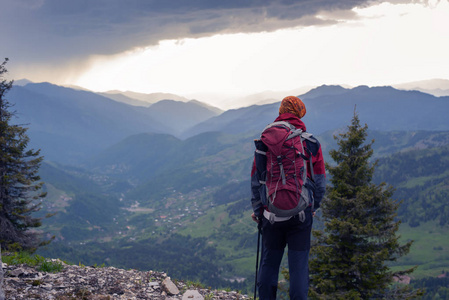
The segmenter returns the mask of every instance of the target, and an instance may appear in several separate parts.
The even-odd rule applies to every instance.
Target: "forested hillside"
[[[46,223],[46,230],[56,234],[56,240],[45,249],[41,249],[42,254],[81,261],[85,264],[104,263],[124,267],[147,268],[166,271],[181,278],[201,281],[212,286],[230,286],[240,289],[248,288],[252,285],[256,239],[256,229],[249,216],[251,211],[250,207],[249,174],[251,166],[254,134],[234,135],[219,133],[205,133],[183,141],[167,135],[143,134],[130,137],[107,150],[88,164],[90,170],[56,165],[45,165],[41,173],[49,192],[49,199],[45,209],[58,214]],[[448,181],[447,165],[449,132],[381,132],[371,131],[368,137],[376,140],[373,147],[379,161],[374,180],[384,181],[396,187],[395,198],[403,200],[398,217],[411,226],[424,225],[416,227],[423,236],[433,236],[438,242],[438,236],[428,233],[428,218],[444,219],[446,208],[440,209],[445,200],[444,188]],[[438,250],[415,251],[413,247],[411,253],[400,265],[431,263],[420,276],[441,271],[440,263],[445,259],[437,254],[445,252]],[[325,152],[335,147],[335,142],[331,133],[319,137]],[[434,190],[435,203],[429,207],[426,196],[427,190]],[[408,231],[409,226],[404,225],[405,237],[419,231]],[[418,249],[428,240],[417,241],[414,247]],[[441,231],[447,230],[447,224],[440,223]],[[449,246],[444,243],[438,243],[442,250]]]
[[[395,154],[389,157],[380,159],[375,178],[376,181],[385,181],[396,188],[395,198],[404,200],[398,211],[399,216],[412,227],[419,226],[420,222],[436,221],[441,226],[449,224],[449,207],[446,200],[449,199],[449,146],[445,145],[435,148],[404,152]]]

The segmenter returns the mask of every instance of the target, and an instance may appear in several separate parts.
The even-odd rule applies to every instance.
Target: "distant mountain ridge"
[[[371,130],[449,130],[446,113],[449,109],[449,97],[437,97],[417,91],[404,91],[395,89],[391,87],[373,87],[361,86],[350,89],[343,88],[339,86],[320,86],[299,97],[304,101],[307,112],[303,119],[309,131],[315,134],[320,134],[329,130],[345,127],[351,119],[355,110],[359,115],[361,122],[369,124]],[[196,125],[184,133],[182,137],[188,137],[206,131],[220,131],[228,133],[237,133],[249,131],[259,131],[274,120],[278,114],[279,102],[265,105],[257,105],[229,111]]]
[[[149,107],[152,103],[140,100],[135,99],[130,97],[128,97],[121,93],[97,93],[103,96],[113,100],[119,102],[135,106]]]
[[[147,110],[148,115],[153,119],[167,127],[169,133],[179,136],[184,130],[210,118],[220,114],[221,110],[209,106],[194,100],[187,102],[182,102],[171,100],[162,100],[150,106]]]
[[[115,100],[120,101],[127,99],[131,99],[139,101],[138,103],[142,102],[148,104],[144,106],[147,106],[156,103],[162,100],[172,100],[182,102],[186,102],[191,101],[184,97],[169,93],[150,93],[148,94],[129,91],[122,92],[113,90],[115,91],[111,91],[100,93],[105,96]]]
[[[407,90],[415,90],[434,95],[439,97],[442,96],[449,96],[449,80],[445,79],[433,79],[429,80],[425,80],[406,83],[393,85],[393,87],[400,89]]]
[[[228,107],[230,109],[236,109],[249,106],[256,105],[261,105],[273,103],[278,102],[283,98],[288,95],[294,95],[303,94],[316,86],[306,86],[291,90],[283,91],[264,91],[259,93],[243,96],[245,97],[236,97],[229,99],[224,99],[222,106]],[[213,97],[212,95],[208,97]]]
[[[33,82],[27,79],[20,79],[18,80],[14,80],[14,85],[23,86],[27,85],[28,84]]]
[[[299,96],[302,100],[309,99],[320,97],[338,95],[343,94],[348,92],[351,88],[345,88],[339,85],[323,85],[312,89],[305,93]]]
[[[17,123],[30,124],[28,133],[31,139],[31,146],[42,149],[42,153],[49,159],[68,163],[78,161],[85,158],[86,153],[95,153],[115,143],[131,134],[142,132],[164,132],[163,127],[154,120],[150,120],[149,116],[141,112],[136,111],[133,107],[117,102],[90,92],[74,90],[45,83],[39,84],[28,84],[24,87],[14,86],[8,94],[9,101],[14,104],[18,114]]]
[[[32,147],[42,148],[46,159],[62,162],[80,162],[100,152],[130,136],[141,133],[161,133],[173,135],[182,140],[206,132],[220,132],[234,134],[249,132],[258,133],[278,115],[279,102],[262,105],[255,105],[223,112],[216,108],[194,100],[183,102],[172,100],[163,100],[146,107],[126,104],[92,92],[72,89],[45,83],[29,83],[24,86],[14,86],[8,95],[10,101],[16,104],[20,124],[29,124]],[[449,130],[446,113],[449,109],[449,97],[437,97],[417,91],[408,91],[398,90],[391,87],[373,87],[361,86],[354,88],[347,88],[323,85],[300,95],[307,107],[307,113],[304,118],[308,131],[316,135],[332,130],[345,127],[351,119],[355,109],[361,121],[368,124],[372,130],[388,131],[395,130]]]
[[[164,102],[154,108],[138,107],[115,101],[92,92],[72,89],[47,83],[29,83],[24,86],[15,85],[7,96],[18,112],[16,122],[22,124],[28,124],[32,147],[42,149],[42,153],[47,159],[65,163],[78,163],[131,135],[148,132],[157,133],[165,133],[176,135],[180,132],[179,126],[184,128],[218,114],[217,110],[206,105],[193,101],[187,103],[174,101],[174,106],[164,111],[158,110],[158,106],[163,106]],[[181,111],[188,111],[187,115]]]

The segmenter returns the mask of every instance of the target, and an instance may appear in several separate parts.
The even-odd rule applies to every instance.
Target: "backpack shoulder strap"
[[[307,140],[313,143],[317,143],[317,141],[313,136],[313,134],[307,132],[303,132],[301,135],[301,137],[305,140]]]
[[[291,130],[296,130],[296,127],[292,125],[288,122],[284,121],[278,121],[267,125],[263,130],[262,132],[272,127],[278,126],[285,127]]]
[[[317,141],[313,136],[313,134],[306,132],[301,129],[298,129],[293,125],[286,121],[278,121],[270,124],[266,126],[262,132],[272,127],[279,126],[287,128],[291,130],[293,132],[287,137],[287,141],[288,140],[297,136],[300,135],[303,140],[308,140],[308,141],[313,143],[317,143]]]
[[[286,140],[292,139],[293,138],[297,136],[301,136],[301,140],[305,139],[303,138],[303,134],[305,134],[305,132],[304,132],[300,129],[296,129],[294,130],[293,130],[291,134],[288,136]]]

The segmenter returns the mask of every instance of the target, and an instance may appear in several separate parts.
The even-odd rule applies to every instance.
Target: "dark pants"
[[[288,245],[288,260],[290,279],[290,299],[307,299],[309,281],[308,260],[310,245],[310,239],[313,220],[311,210],[305,210],[306,218],[304,222],[300,222],[298,216],[293,217],[287,221],[271,223],[264,217],[262,221],[262,252],[260,266],[260,272],[258,276],[259,299],[263,300],[268,299],[276,299],[276,295],[278,282],[278,277],[280,265],[286,245]]]

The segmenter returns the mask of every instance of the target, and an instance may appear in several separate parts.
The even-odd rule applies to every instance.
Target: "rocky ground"
[[[5,300],[26,299],[50,299],[61,300],[84,299],[88,300],[137,299],[181,299],[186,300],[209,299],[250,299],[236,292],[220,291],[188,286],[182,282],[173,281],[164,273],[149,271],[125,270],[112,267],[94,267],[70,265],[54,260],[62,265],[62,270],[54,273],[46,273],[26,265],[11,265],[3,264]]]

